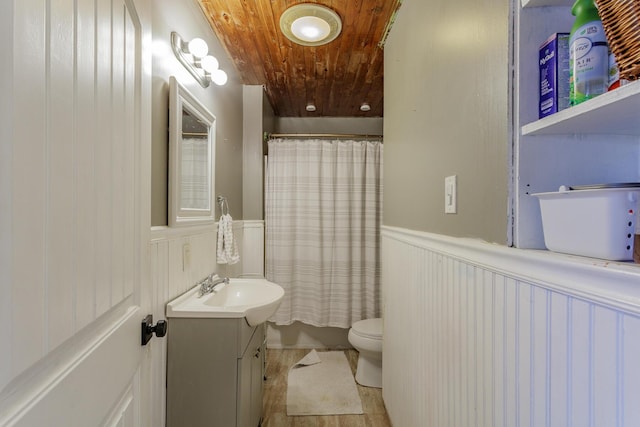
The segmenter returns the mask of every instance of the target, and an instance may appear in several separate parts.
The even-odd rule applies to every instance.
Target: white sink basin
[[[231,278],[229,284],[216,286],[217,292],[198,297],[199,293],[199,285],[167,304],[166,311],[166,317],[193,318],[246,318],[247,323],[251,326],[256,326],[264,322],[275,313],[281,302],[285,292],[282,287],[265,279]]]

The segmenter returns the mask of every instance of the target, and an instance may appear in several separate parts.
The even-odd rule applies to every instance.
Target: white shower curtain
[[[375,141],[274,140],[268,142],[268,155],[265,192],[266,278],[284,287],[285,295],[278,312],[270,319],[279,325],[287,325],[297,321],[316,326],[349,327],[358,320],[380,316],[380,230],[382,210],[382,142]]]
[[[210,202],[210,195],[209,191],[211,179],[209,173],[209,139],[200,137],[202,138],[183,138],[181,153],[181,197],[180,206],[189,209],[208,209]]]

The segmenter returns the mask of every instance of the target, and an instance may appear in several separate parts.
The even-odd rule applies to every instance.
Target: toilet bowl
[[[355,379],[358,383],[364,386],[382,388],[382,318],[375,318],[357,321],[352,326],[348,334],[348,340],[353,347],[359,352],[359,355]]]

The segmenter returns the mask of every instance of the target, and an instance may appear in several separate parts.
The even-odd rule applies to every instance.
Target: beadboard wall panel
[[[215,253],[216,230],[214,226],[208,227],[180,228],[172,229],[164,227],[152,231],[151,252],[151,262],[153,270],[152,279],[153,277],[152,287],[155,291],[154,300],[154,309],[160,310],[164,317],[164,304],[191,288],[201,279],[216,270]],[[188,245],[188,259],[183,258],[185,245]],[[237,227],[234,223],[234,233]]]
[[[384,303],[383,396],[393,425],[411,426],[475,425],[480,426],[634,426],[640,423],[640,312],[640,268],[634,265],[609,263],[537,251],[526,251],[475,241],[384,227],[382,248]]]
[[[241,246],[242,248],[242,275],[248,277],[264,277],[264,221],[260,220],[253,220],[249,221],[245,220],[243,223],[243,234]]]

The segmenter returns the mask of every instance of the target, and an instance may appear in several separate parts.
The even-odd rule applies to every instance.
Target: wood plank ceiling
[[[383,48],[384,40],[393,21],[393,16],[403,0],[197,0],[212,28],[234,63],[244,83],[248,85],[264,85],[267,96],[277,116],[288,117],[383,117]],[[338,38],[326,45],[314,47],[301,46],[289,40],[281,33],[279,23],[281,14],[289,7],[300,3],[317,3],[333,9],[342,19],[342,31]],[[369,103],[371,110],[363,113],[359,107],[364,103]],[[306,112],[306,107],[310,102],[316,106],[316,112]]]

